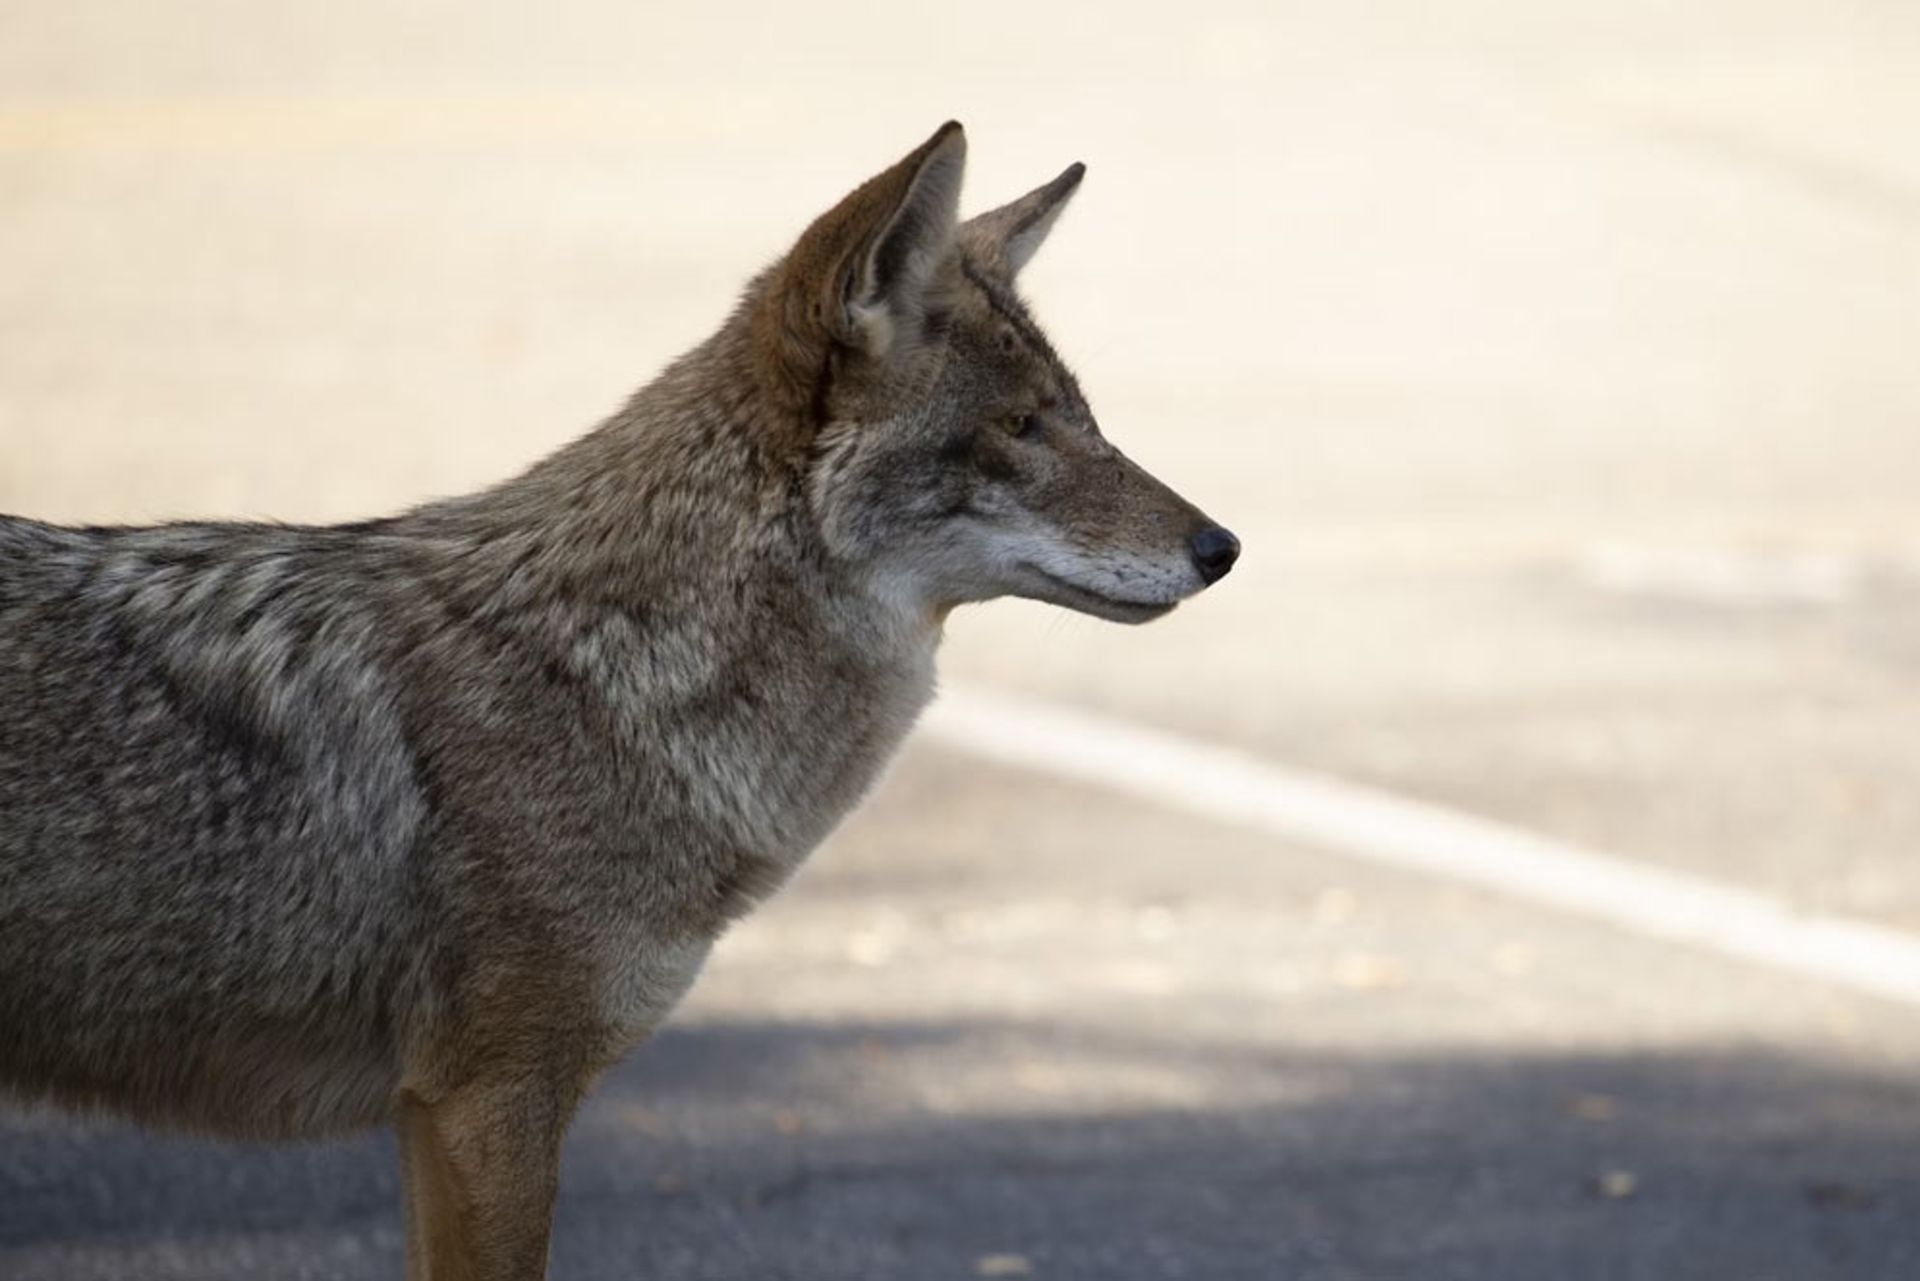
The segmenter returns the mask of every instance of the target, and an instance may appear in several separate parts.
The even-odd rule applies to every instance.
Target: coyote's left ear
[[[1079,186],[1085,172],[1085,164],[1075,163],[1048,183],[1010,203],[968,220],[961,228],[962,241],[974,256],[1010,278],[1021,270],[1045,240],[1055,222]]]
[[[958,122],[949,122],[898,163],[867,181],[814,222],[787,256],[758,282],[750,298],[756,360],[766,387],[799,416],[818,419],[820,392],[828,380],[828,364],[839,352],[854,351],[881,363],[911,348],[924,332],[929,308],[928,293],[940,266],[955,251],[958,200],[966,153],[966,138]]]
[[[966,136],[957,122],[949,122],[913,154],[876,180],[869,210],[880,213],[856,255],[845,280],[846,317],[854,342],[876,358],[886,357],[898,339],[916,333],[925,310],[928,286],[940,264],[953,250],[961,183],[966,155]]]

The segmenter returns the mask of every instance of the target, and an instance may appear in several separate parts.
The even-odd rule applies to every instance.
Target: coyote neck
[[[939,618],[872,584],[862,567],[836,558],[822,540],[807,498],[804,451],[792,449],[740,370],[724,333],[668,370],[603,426],[497,490],[416,514],[440,554],[443,584],[476,618],[538,652],[543,670],[587,693],[609,753],[626,775],[674,776],[673,798],[719,843],[766,866],[747,880],[778,880],[856,803],[931,696]],[[657,810],[663,792],[653,784],[642,789]]]

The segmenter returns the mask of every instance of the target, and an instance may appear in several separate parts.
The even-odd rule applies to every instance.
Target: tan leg
[[[575,1088],[519,1080],[470,1084],[432,1102],[403,1095],[397,1121],[402,1150],[408,1229],[408,1281],[540,1281],[544,1279],[561,1140],[576,1099]]]

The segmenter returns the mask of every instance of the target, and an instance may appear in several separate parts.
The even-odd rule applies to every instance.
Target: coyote
[[[392,1122],[403,1149],[409,1278],[517,1281],[544,1275],[562,1130],[593,1079],[657,1027],[689,987],[718,933],[784,881],[866,790],[930,697],[943,622],[954,606],[1012,594],[1131,624],[1156,618],[1228,572],[1240,549],[1232,535],[1106,443],[1077,384],[1014,292],[1014,281],[1082,180],[1080,164],[1003,208],[957,220],[966,138],[952,122],[816,220],[783,259],[752,281],[726,323],[592,432],[498,487],[380,519],[329,527],[223,523],[77,529],[0,516],[0,1088],[19,1098],[245,1138],[310,1136]]]

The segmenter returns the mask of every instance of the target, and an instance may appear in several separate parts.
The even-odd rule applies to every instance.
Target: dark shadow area
[[[667,1031],[610,1078],[584,1111],[569,1145],[553,1272],[563,1278],[958,1278],[990,1273],[1110,1281],[1165,1277],[1789,1281],[1920,1276],[1920,1086],[1862,1070],[1738,1047],[1651,1056],[1345,1055],[1268,1052],[1062,1026],[980,1022],[924,1025],[699,1024]],[[398,1276],[401,1241],[391,1142],[383,1136],[314,1146],[254,1147],[157,1136],[41,1115],[0,1120],[0,1269],[7,1278]],[[1149,1107],[1104,1100],[1102,1078],[1204,1080],[1204,1095]]]

